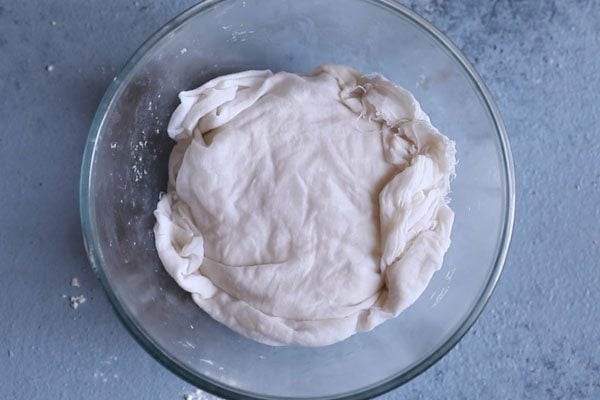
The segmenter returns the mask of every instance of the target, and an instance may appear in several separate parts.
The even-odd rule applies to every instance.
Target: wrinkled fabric
[[[180,102],[170,121],[167,132],[177,142],[170,159],[168,192],[160,198],[156,211],[155,237],[158,254],[167,271],[204,311],[240,334],[270,345],[294,344],[320,346],[340,341],[360,331],[367,331],[404,310],[418,298],[441,263],[449,245],[454,214],[446,203],[455,163],[455,144],[436,130],[411,94],[378,75],[367,76],[342,65],[325,65],[306,75],[265,71],[247,71],[217,78],[193,90],[179,94]]]

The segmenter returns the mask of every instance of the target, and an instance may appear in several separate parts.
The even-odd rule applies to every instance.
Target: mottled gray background
[[[447,34],[477,67],[504,114],[514,154],[517,180],[517,220],[509,259],[498,289],[477,324],[455,348],[435,366],[400,389],[381,397],[391,399],[600,399],[600,249],[600,134],[597,129],[600,122],[600,2],[592,0],[539,1],[535,0],[458,1],[416,0],[404,2]],[[127,58],[155,30],[195,2],[191,0],[19,1],[0,0],[0,399],[180,399],[193,389],[153,360],[132,339],[117,319],[89,266],[82,244],[78,211],[78,182],[82,151],[91,119],[103,91]],[[88,301],[73,311],[66,296],[84,294]],[[71,277],[78,276],[81,288],[70,287]]]

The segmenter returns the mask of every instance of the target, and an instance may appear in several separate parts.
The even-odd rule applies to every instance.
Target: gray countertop
[[[540,1],[514,0],[479,1],[412,0],[404,2],[447,34],[475,65],[497,101],[505,119],[515,159],[517,186],[517,217],[510,254],[498,288],[477,324],[445,358],[408,384],[381,398],[396,399],[600,399],[600,156],[600,2],[592,0]],[[130,336],[117,318],[91,270],[82,243],[78,209],[78,179],[84,143],[98,101],[119,68],[149,35],[191,4],[193,0],[20,1],[0,0],[0,399],[179,399],[194,389],[153,360]],[[69,306],[69,296],[84,295],[88,300],[75,310]],[[77,277],[81,287],[71,287],[71,277]]]

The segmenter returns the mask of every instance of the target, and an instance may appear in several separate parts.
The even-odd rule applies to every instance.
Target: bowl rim
[[[104,262],[100,249],[95,245],[98,241],[96,224],[93,218],[94,208],[90,198],[90,187],[92,180],[92,168],[96,147],[96,140],[103,127],[109,110],[119,92],[122,82],[126,81],[137,65],[151,49],[169,34],[190,19],[216,5],[229,0],[203,0],[184,11],[162,27],[146,40],[128,60],[110,84],[100,102],[91,125],[85,146],[80,177],[80,215],[85,248],[92,267],[118,317],[138,343],[156,360],[168,369],[194,386],[221,397],[235,400],[278,399],[279,397],[253,393],[234,388],[205,377],[200,377],[189,370],[181,363],[172,357],[139,326],[114,293],[103,269]],[[503,225],[493,267],[489,279],[469,313],[441,345],[409,370],[389,377],[377,383],[354,392],[327,397],[329,399],[361,400],[381,395],[402,385],[424,372],[450,351],[471,328],[487,304],[497,284],[503,269],[510,246],[515,215],[515,178],[513,161],[506,129],[499,110],[482,79],[468,60],[446,36],[425,19],[396,0],[358,0],[385,8],[404,17],[430,35],[463,69],[482,98],[495,126],[498,136],[504,169],[502,178],[505,189],[505,208],[503,212]],[[313,397],[296,397],[300,399],[310,399]]]

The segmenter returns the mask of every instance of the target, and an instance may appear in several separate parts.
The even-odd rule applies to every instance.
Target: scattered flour
[[[219,399],[216,397],[211,395],[204,392],[199,389],[195,389],[193,392],[184,394],[183,397],[184,400],[214,400]]]
[[[70,299],[70,306],[75,310],[82,304],[86,302],[86,299],[84,295],[79,295],[77,296],[71,296]]]

